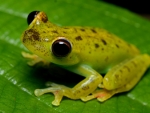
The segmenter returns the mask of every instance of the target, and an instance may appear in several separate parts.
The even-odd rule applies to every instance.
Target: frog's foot
[[[115,93],[114,91],[110,91],[103,89],[103,90],[95,92],[96,98],[99,100],[97,101],[104,102],[106,100],[107,100],[112,97]]]
[[[98,101],[103,102],[108,99],[110,98],[115,94],[114,91],[110,91],[103,89],[99,89],[101,90],[97,90],[92,93],[92,94],[85,97],[82,97],[81,100],[83,101],[87,101],[91,100],[95,98],[97,98]]]
[[[29,64],[27,65],[33,66],[37,64],[38,63],[42,62],[44,64],[42,65],[48,66],[49,62],[48,62],[45,60],[37,56],[37,55],[24,52],[22,52],[22,56],[25,58],[32,60],[26,63]]]
[[[48,88],[42,89],[36,89],[34,92],[34,93],[36,96],[40,96],[46,93],[50,93],[50,92],[54,94],[55,98],[53,102],[52,103],[53,105],[58,106],[59,106],[62,99],[64,95],[64,91],[70,89],[68,87],[61,85],[53,83],[50,83],[50,82],[46,85],[49,86],[53,86]]]

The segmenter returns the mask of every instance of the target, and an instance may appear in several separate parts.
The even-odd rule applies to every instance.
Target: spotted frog
[[[34,11],[29,14],[27,21],[28,20],[29,27],[26,29],[21,38],[22,42],[34,55],[24,52],[22,53],[24,57],[32,59],[29,65],[34,65],[42,61],[45,65],[51,62],[67,70],[85,77],[84,79],[72,88],[54,83],[49,83],[48,86],[50,87],[43,89],[36,89],[34,93],[36,96],[40,96],[46,93],[54,93],[55,98],[52,104],[56,106],[60,105],[61,99],[65,96],[71,99],[80,99],[83,101],[87,101],[92,99],[97,98],[98,101],[102,102],[108,99],[114,95],[114,94],[128,91],[136,85],[150,65],[150,58],[148,54],[140,54],[139,50],[135,46],[124,41],[118,37],[101,28],[79,27],[61,27],[54,24],[49,21],[45,13],[40,11]],[[105,74],[104,78],[101,74]]]

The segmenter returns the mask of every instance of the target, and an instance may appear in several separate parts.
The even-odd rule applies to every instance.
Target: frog
[[[85,78],[71,88],[62,84],[58,84],[51,82],[48,83],[46,88],[40,89],[35,89],[34,94],[36,96],[40,96],[46,93],[53,93],[55,97],[51,104],[58,107],[64,96],[65,97],[75,100],[79,99],[84,102],[94,99],[96,99],[101,102],[108,100],[116,94],[129,91],[138,83],[146,71],[149,67],[150,63],[150,59],[149,55],[145,53],[141,54],[139,49],[135,45],[128,43],[119,37],[102,28],[89,27],[73,26],[59,26],[50,22],[45,12],[41,11],[32,11],[28,16],[27,20],[29,25],[27,29],[23,33],[21,37],[21,41],[28,50],[34,54],[22,52],[23,57],[31,59],[28,64],[31,66],[33,66],[42,61],[44,65],[51,63],[53,63],[62,68],[69,71],[77,74]]]

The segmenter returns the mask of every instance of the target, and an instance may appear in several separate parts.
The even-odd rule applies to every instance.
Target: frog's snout
[[[26,30],[22,39],[23,43],[31,42],[40,41],[40,34],[36,31],[33,29],[28,29],[30,30]]]

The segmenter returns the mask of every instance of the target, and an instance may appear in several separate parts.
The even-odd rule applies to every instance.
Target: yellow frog
[[[146,71],[150,64],[150,58],[148,54],[140,54],[139,50],[133,45],[127,43],[118,37],[101,28],[79,27],[60,27],[48,21],[48,18],[44,12],[34,11],[29,14],[28,21],[29,27],[23,34],[21,39],[23,43],[30,51],[37,55],[32,55],[27,53],[23,53],[23,56],[27,58],[31,58],[30,66],[42,61],[46,64],[51,62],[61,67],[70,71],[78,74],[86,78],[80,82],[72,88],[67,87],[63,85],[59,85],[54,83],[49,83],[50,88],[40,89],[35,89],[35,95],[38,96],[42,95],[45,93],[51,92],[55,95],[55,99],[52,103],[53,105],[58,106],[62,100],[63,96],[65,96],[71,99],[80,99],[83,101],[87,101],[96,98],[102,102],[108,99],[117,93],[128,91],[134,87],[143,75],[145,71]],[[105,73],[104,77],[100,74],[104,74]]]

